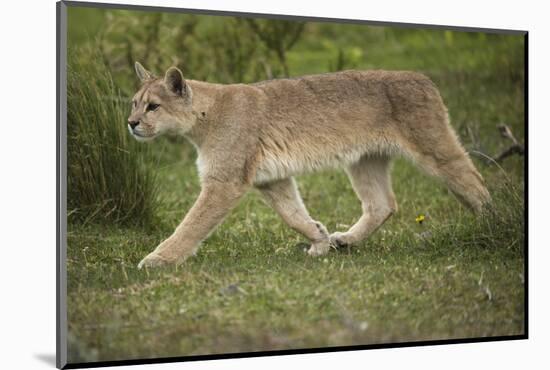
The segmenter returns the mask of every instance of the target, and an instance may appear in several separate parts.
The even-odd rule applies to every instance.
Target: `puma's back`
[[[453,140],[453,135],[448,135],[449,128],[446,109],[434,84],[424,75],[412,72],[367,71],[345,71],[341,72],[268,81],[251,85],[262,97],[256,107],[256,111],[249,114],[257,117],[261,139],[263,160],[257,176],[259,181],[270,180],[325,167],[336,167],[353,163],[366,154],[390,155],[405,154],[426,143],[445,138]]]

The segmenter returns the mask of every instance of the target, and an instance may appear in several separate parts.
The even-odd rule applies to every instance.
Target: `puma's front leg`
[[[293,178],[285,179],[262,185],[258,187],[268,202],[272,207],[283,219],[288,225],[308,238],[312,243],[307,253],[312,256],[319,256],[328,252],[330,248],[329,236],[325,226],[311,218],[300,196],[295,182]]]
[[[147,267],[157,267],[169,264],[180,264],[189,256],[194,254],[200,242],[205,239],[237,203],[247,190],[247,186],[227,183],[222,183],[214,180],[213,182],[204,184],[200,194],[194,205],[187,214],[182,222],[171,236],[160,244],[153,252],[148,255],[139,263],[138,268]]]

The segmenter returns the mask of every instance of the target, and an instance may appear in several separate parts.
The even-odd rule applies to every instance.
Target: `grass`
[[[138,271],[135,266],[147,252],[169,234],[188,208],[198,189],[190,159],[163,169],[161,194],[171,194],[163,199],[163,218],[168,220],[157,232],[135,229],[108,228],[91,225],[72,227],[69,233],[69,330],[78,334],[79,345],[97,351],[96,355],[79,357],[83,352],[72,347],[72,361],[122,359],[376,343],[523,334],[524,310],[523,231],[521,202],[507,203],[510,187],[493,191],[498,219],[472,217],[442,188],[401,160],[394,169],[397,198],[416,193],[401,203],[401,211],[361,247],[315,259],[309,258],[303,252],[304,240],[285,225],[263,203],[258,194],[252,192],[203,245],[198,255],[179,268],[162,271]],[[360,215],[359,204],[341,172],[329,172],[301,178],[300,185],[311,212],[333,230],[344,228]],[[419,212],[430,214],[421,226],[413,220]],[[191,179],[185,188],[182,179]],[[412,189],[406,184],[417,184]]]
[[[70,222],[79,221],[85,223],[93,221],[127,224],[150,225],[155,213],[156,187],[155,174],[152,170],[151,162],[144,160],[149,153],[150,148],[140,145],[129,137],[125,124],[128,112],[129,99],[124,99],[115,85],[109,72],[98,56],[90,53],[84,55],[100,60],[93,63],[83,60],[82,54],[73,53],[69,62],[68,81],[68,135],[67,139],[68,175],[68,215]]]
[[[476,166],[484,176],[494,199],[492,209],[481,217],[473,217],[440,183],[426,176],[405,160],[396,160],[393,171],[394,187],[400,210],[361,246],[310,259],[304,252],[305,240],[286,226],[278,216],[265,205],[257,192],[251,192],[204,243],[197,255],[178,268],[155,271],[138,271],[136,263],[172,232],[192,204],[200,189],[194,164],[196,155],[191,145],[183,140],[161,139],[143,147],[120,138],[134,156],[122,157],[154,166],[155,188],[151,225],[74,220],[68,224],[68,290],[69,362],[74,362],[380,343],[524,334],[524,158],[511,156],[501,166],[489,165],[473,154]],[[325,71],[335,65],[339,47],[345,48],[340,65],[357,68],[419,69],[432,77],[441,90],[454,125],[467,148],[495,155],[507,144],[497,134],[496,125],[505,121],[520,140],[524,140],[523,103],[522,42],[520,37],[405,30],[382,32],[377,27],[362,33],[363,28],[349,25],[341,29],[331,25],[305,36],[287,56],[292,75]],[[325,224],[330,231],[344,230],[361,215],[360,205],[342,171],[327,171],[298,178],[299,187],[312,216]],[[88,99],[90,114],[123,123],[127,111],[117,105],[107,118],[97,97]],[[414,220],[421,213],[427,217],[421,225]],[[106,124],[99,119],[94,124]]]

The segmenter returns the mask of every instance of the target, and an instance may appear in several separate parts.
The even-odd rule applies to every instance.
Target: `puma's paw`
[[[170,261],[159,254],[154,252],[152,252],[143,259],[142,260],[138,265],[138,269],[147,268],[158,268],[169,265],[175,263],[172,261]]]
[[[326,254],[330,249],[331,245],[328,239],[329,238],[319,241],[313,243],[307,252],[309,256],[320,256]]]
[[[347,234],[339,232],[334,232],[334,233],[330,235],[329,239],[332,246],[337,249],[348,247],[352,245],[352,242]]]

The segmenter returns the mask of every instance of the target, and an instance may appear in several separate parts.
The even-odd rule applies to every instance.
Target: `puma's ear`
[[[153,75],[143,67],[140,63],[136,61],[135,64],[135,70],[137,75],[141,82],[143,82],[152,78],[153,78]]]
[[[164,82],[166,86],[169,90],[177,95],[182,96],[186,94],[187,90],[187,86],[182,73],[178,68],[174,67],[170,67],[167,71],[165,75]]]

